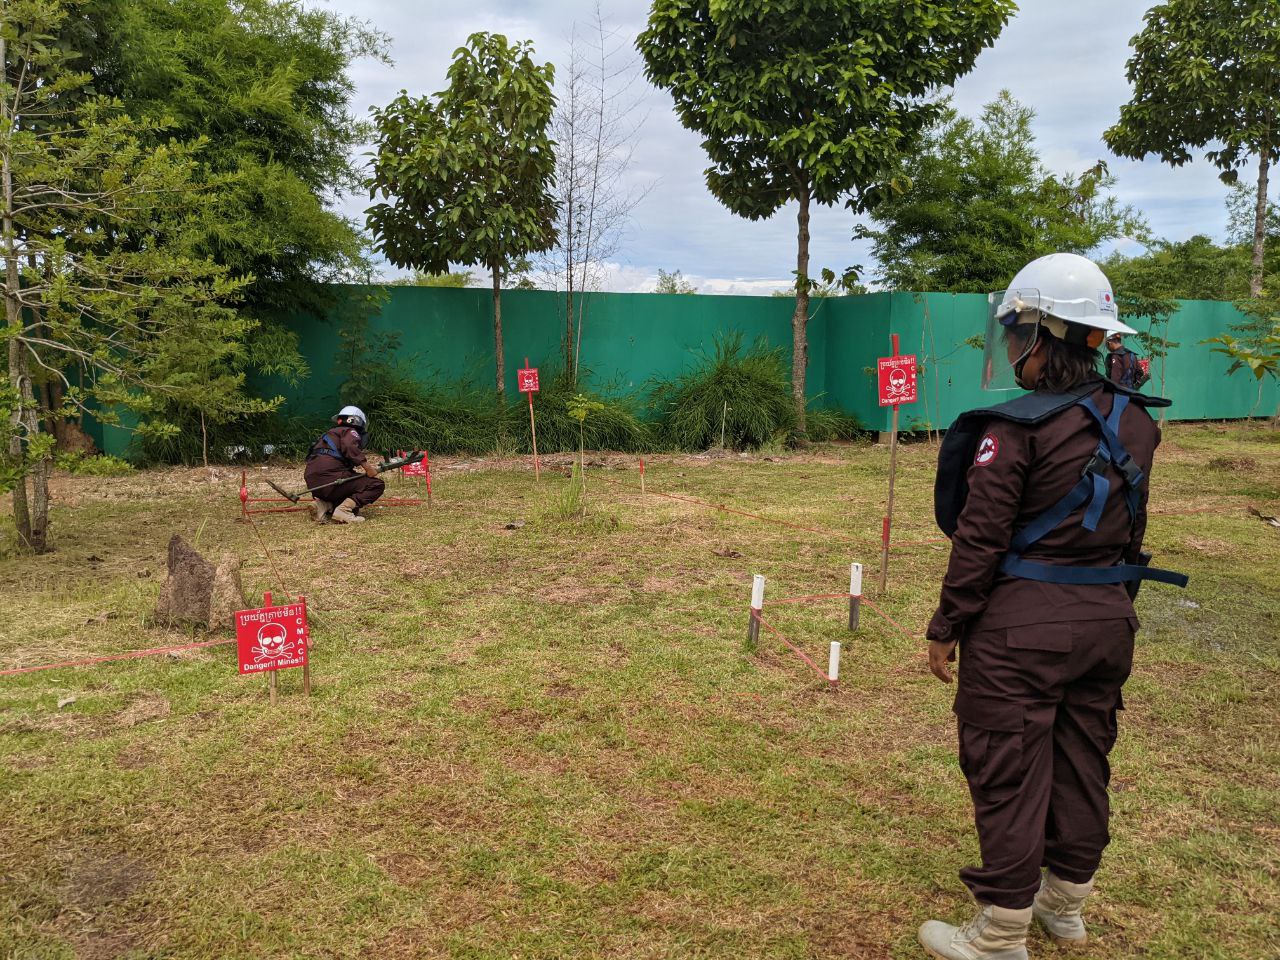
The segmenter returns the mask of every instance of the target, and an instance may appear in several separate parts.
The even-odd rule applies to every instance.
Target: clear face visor
[[[990,391],[1026,390],[1018,381],[1018,374],[1026,358],[1033,352],[1040,336],[1041,326],[1039,322],[1017,323],[1019,316],[1033,310],[1037,318],[1041,315],[1042,299],[1039,291],[1032,289],[1011,289],[988,294],[989,312],[985,335],[981,383],[982,389]]]

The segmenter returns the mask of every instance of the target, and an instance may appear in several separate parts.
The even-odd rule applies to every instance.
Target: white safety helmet
[[[1106,335],[1136,332],[1119,320],[1117,306],[1110,282],[1098,266],[1086,257],[1069,253],[1056,253],[1033,260],[1017,273],[1008,289],[990,295],[981,384],[985,390],[1031,389],[1021,383],[1022,365],[1034,350],[1042,329],[1062,341],[1095,349],[1101,346]],[[1005,341],[1010,327],[1034,327],[1017,357],[1008,352]]]
[[[368,419],[361,409],[352,405],[348,405],[343,407],[334,418],[335,421],[340,421],[346,418],[352,418],[359,419],[360,429],[367,429],[368,425]]]
[[[1100,268],[1086,257],[1069,253],[1055,253],[1034,260],[1019,271],[1004,294],[995,312],[996,319],[1006,326],[1016,323],[1035,323],[1037,318],[1029,311],[1038,311],[1042,325],[1060,339],[1067,339],[1067,322],[1111,333],[1134,334],[1135,330],[1120,321],[1111,284]],[[1019,319],[1010,322],[1009,315],[1017,313]]]

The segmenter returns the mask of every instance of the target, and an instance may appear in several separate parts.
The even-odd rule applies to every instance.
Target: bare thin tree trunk
[[[575,268],[572,251],[573,249],[575,224],[572,207],[573,197],[573,187],[569,187],[569,207],[566,213],[567,235],[566,239],[567,263],[566,317],[565,350],[565,370],[571,384],[576,384],[573,366],[574,316],[575,297],[574,290]]]
[[[492,274],[496,375],[497,396],[500,406],[505,397],[505,380],[504,373],[505,369],[504,348],[501,314],[501,268],[497,265],[492,265]]]
[[[14,521],[19,539],[26,547],[31,547],[31,524],[28,493],[27,477],[23,472],[17,479],[12,492]],[[10,413],[8,453],[15,464],[19,464],[23,457],[22,437],[23,433],[22,413],[19,405]],[[8,347],[8,380],[19,391],[23,374],[21,362],[21,343],[16,339],[10,339]],[[8,314],[9,299],[6,295],[6,314]]]
[[[26,430],[24,419],[24,397],[30,390],[22,342],[18,338],[21,328],[21,306],[17,298],[19,273],[14,222],[12,217],[13,199],[11,160],[11,131],[6,131],[0,167],[3,196],[2,222],[0,226],[3,236],[5,267],[5,320],[9,333],[7,373],[10,384],[17,395],[17,401],[9,417],[8,454],[19,465],[24,458],[23,438]],[[13,490],[13,516],[19,540],[30,549],[35,549],[26,471],[19,476]],[[0,98],[0,116],[6,128],[10,128],[11,112],[7,98]],[[7,71],[7,41],[0,36],[0,70]]]
[[[793,346],[792,381],[793,400],[796,417],[796,432],[799,440],[807,439],[805,416],[806,408],[806,376],[808,355],[807,342],[807,324],[810,298],[808,286],[810,199],[807,183],[800,192],[798,214],[796,304],[792,320]]]
[[[596,89],[594,95],[597,104],[587,217],[583,263],[583,281],[579,288],[585,290],[587,286],[587,272],[592,261],[592,242],[596,231],[595,219],[601,182],[601,169],[605,147],[605,126],[608,97],[606,87],[608,80],[608,54],[603,15],[598,1],[595,8],[595,23],[599,44],[599,59]],[[579,306],[574,358],[574,382],[576,382],[580,362],[582,331],[585,320],[586,306],[585,301]]]
[[[1269,178],[1270,146],[1265,143],[1260,153],[1254,229],[1252,270],[1250,282],[1250,292],[1252,297],[1258,297],[1263,290],[1264,270],[1265,234]]]

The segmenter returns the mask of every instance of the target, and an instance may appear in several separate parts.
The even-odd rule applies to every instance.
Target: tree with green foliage
[[[377,239],[377,247],[393,265],[438,273],[447,272],[451,263],[484,266],[492,275],[497,392],[500,400],[504,393],[504,356],[501,316],[502,279],[530,254],[548,249],[555,241],[553,222],[557,206],[551,194],[555,165],[554,146],[547,133],[554,105],[552,64],[536,65],[531,42],[510,43],[503,35],[475,33],[455,52],[448,74],[449,88],[431,97],[414,98],[403,92],[384,109],[373,111],[378,141],[369,186],[371,199],[382,198],[367,210],[368,224]]]
[[[353,115],[350,67],[361,58],[385,61],[386,39],[361,22],[293,0],[82,0],[59,29],[59,42],[80,54],[75,67],[93,73],[93,85],[80,94],[115,98],[129,115],[146,123],[135,134],[146,147],[203,140],[201,149],[192,156],[192,179],[211,195],[193,250],[247,281],[238,309],[256,321],[230,368],[210,373],[275,375],[292,382],[308,373],[294,334],[280,323],[281,315],[299,311],[326,313],[336,306],[333,283],[366,278],[369,271],[362,225],[332,209],[333,199],[362,185],[356,166],[357,147],[370,139],[370,125]],[[192,424],[195,409],[167,401],[152,415]]]
[[[157,123],[128,116],[118,102],[92,94],[92,74],[78,71],[79,52],[61,41],[84,7],[73,0],[24,0],[0,6],[0,250],[7,368],[1,396],[8,412],[7,475],[13,483],[13,513],[20,542],[35,553],[48,548],[48,474],[54,445],[46,420],[93,401],[104,420],[120,405],[145,413],[169,399],[212,413],[263,411],[271,405],[245,397],[242,376],[229,371],[254,324],[224,304],[239,295],[244,283],[207,257],[200,246],[213,218],[213,193],[201,181],[196,156],[205,143],[158,145]],[[57,410],[40,401],[49,382],[62,388]]]
[[[1140,216],[1109,193],[1114,181],[1102,163],[1080,174],[1050,172],[1041,161],[1032,127],[1035,112],[1003,90],[977,120],[961,116],[948,102],[924,132],[920,147],[901,162],[896,176],[908,186],[899,192],[886,192],[870,213],[874,227],[860,227],[855,235],[871,240],[879,269],[878,281],[894,290],[986,293],[1001,288],[1028,262],[1052,252],[1087,253],[1106,241],[1125,236],[1146,236],[1146,228]]]
[[[1257,300],[1239,305],[1251,318],[1258,327],[1267,326],[1268,333],[1245,339],[1224,335],[1201,342],[1220,344],[1212,350],[1227,355],[1233,361],[1228,370],[1228,376],[1242,369],[1249,370],[1258,382],[1260,399],[1263,381],[1268,376],[1280,383],[1280,303],[1273,299]],[[1280,405],[1272,416],[1272,428],[1280,427]]]
[[[1140,160],[1152,154],[1176,168],[1192,160],[1192,150],[1207,148],[1205,157],[1221,170],[1224,182],[1234,183],[1242,166],[1256,158],[1259,165],[1255,203],[1250,294],[1256,298],[1263,289],[1266,213],[1270,165],[1280,156],[1280,137],[1276,129],[1280,116],[1280,6],[1272,0],[1170,0],[1152,7],[1145,16],[1145,27],[1131,42],[1135,52],[1127,64],[1127,76],[1133,86],[1133,99],[1121,108],[1119,121],[1103,134],[1108,146],[1118,155]]]
[[[669,273],[659,268],[654,292],[661,294],[694,295],[698,293],[698,288],[685,278],[680,270]]]
[[[927,99],[971,69],[980,51],[993,42],[1015,8],[1012,0],[918,0],[909,4],[862,0],[653,0],[647,27],[637,41],[650,80],[671,93],[681,123],[700,134],[711,164],[705,175],[711,193],[735,214],[752,219],[767,219],[792,200],[797,204],[796,308],[793,317],[792,393],[799,435],[803,438],[809,307],[809,224],[811,204],[831,205],[844,199],[858,211],[875,204],[898,162],[939,108]]]
[[[1196,235],[1184,241],[1151,240],[1143,254],[1130,256],[1117,252],[1099,262],[1120,298],[1130,291],[1135,293],[1155,292],[1160,296],[1179,299],[1215,300],[1233,301],[1248,296],[1249,247],[1221,246],[1206,235]]]
[[[415,270],[411,276],[393,280],[388,283],[389,286],[403,286],[445,288],[467,288],[470,284],[474,275],[469,271],[431,273],[421,270]]]

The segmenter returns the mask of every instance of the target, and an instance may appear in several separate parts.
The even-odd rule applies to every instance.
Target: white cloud
[[[1195,233],[1225,234],[1225,191],[1212,167],[1201,160],[1176,170],[1152,160],[1140,163],[1112,157],[1100,138],[1130,94],[1124,71],[1129,39],[1138,31],[1150,0],[1026,0],[993,48],[983,52],[974,71],[957,84],[954,97],[960,110],[974,115],[1003,88],[1036,110],[1035,132],[1042,153],[1051,169],[1080,171],[1105,158],[1117,179],[1118,198],[1143,210],[1156,234],[1182,240]],[[680,270],[705,292],[763,292],[788,285],[795,260],[795,210],[791,206],[765,222],[750,222],[734,216],[709,196],[702,177],[706,162],[697,135],[681,127],[665,93],[648,87],[639,108],[648,114],[633,160],[636,179],[658,183],[637,211],[606,285],[610,289],[651,289],[658,269]],[[327,0],[327,8],[366,20],[391,36],[394,67],[368,62],[353,70],[357,108],[388,102],[401,88],[418,95],[440,90],[452,51],[473,31],[491,30],[534,42],[540,58],[563,63],[571,23],[591,16],[595,0],[476,0],[464,5],[424,4],[417,0]],[[868,245],[850,240],[856,219],[840,207],[815,209],[811,225],[812,272],[828,267],[838,272],[853,264],[871,267]],[[614,0],[605,9],[612,22],[633,35],[643,27],[648,0]],[[346,214],[362,217],[364,197],[351,197],[340,204]]]

